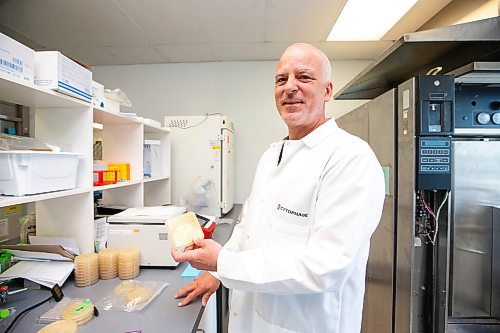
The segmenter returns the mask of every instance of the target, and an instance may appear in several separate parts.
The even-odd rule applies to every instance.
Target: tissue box
[[[0,34],[0,72],[4,73],[8,76],[27,83],[33,84],[34,80],[34,63],[35,51],[31,49],[11,38],[1,33]]]
[[[34,82],[36,84],[77,98],[88,102],[92,102],[92,72],[64,55],[57,51],[42,51],[40,52],[35,52],[35,59]]]

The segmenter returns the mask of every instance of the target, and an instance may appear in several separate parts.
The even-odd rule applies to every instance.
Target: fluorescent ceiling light
[[[101,129],[102,131],[103,127],[103,124],[93,122],[93,128],[96,129]]]
[[[382,38],[410,9],[418,0],[347,0],[346,4],[328,36],[327,41],[355,41],[378,40]]]

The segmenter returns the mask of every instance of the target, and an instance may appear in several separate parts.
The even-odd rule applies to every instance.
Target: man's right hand
[[[175,298],[179,298],[187,296],[177,305],[181,307],[186,305],[190,303],[197,297],[201,295],[202,305],[206,306],[209,298],[219,287],[220,281],[209,273],[205,272],[200,276],[196,278],[191,282],[179,291],[175,296]]]

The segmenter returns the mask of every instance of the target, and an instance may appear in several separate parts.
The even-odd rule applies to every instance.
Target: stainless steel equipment
[[[376,98],[337,120],[339,126],[368,141],[383,167],[386,178],[386,198],[381,222],[372,239],[368,266],[362,332],[423,333],[439,333],[500,332],[500,63],[480,62],[469,64],[473,57],[485,59],[474,47],[487,44],[483,54],[489,60],[500,61],[500,18],[495,18],[474,23],[427,33],[428,40],[406,45],[406,41],[417,40],[411,36],[385,53],[338,94],[336,98]],[[402,72],[401,57],[424,50],[430,50],[430,45],[440,52],[421,56],[428,62],[405,63],[407,73]],[[427,70],[441,63],[451,75],[425,76]],[[444,56],[451,45],[463,51],[450,61]],[[459,34],[468,30],[466,38]]]

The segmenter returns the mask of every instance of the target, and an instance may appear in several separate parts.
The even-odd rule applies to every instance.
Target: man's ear
[[[331,100],[333,95],[333,83],[330,81],[329,80],[326,84],[325,89],[325,94],[324,101],[327,102]]]

